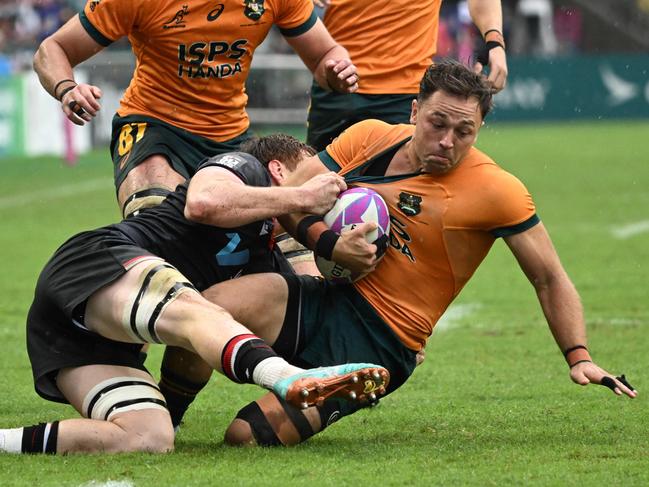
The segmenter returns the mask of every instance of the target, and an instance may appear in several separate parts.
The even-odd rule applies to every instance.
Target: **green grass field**
[[[304,445],[288,449],[229,449],[222,444],[222,434],[236,411],[261,392],[254,386],[236,386],[218,375],[195,402],[177,439],[175,453],[168,455],[69,456],[60,457],[0,455],[0,485],[77,486],[292,485],[476,485],[590,485],[649,485],[649,232],[649,150],[645,142],[649,127],[646,122],[540,125],[497,125],[483,129],[478,145],[527,184],[568,271],[583,296],[593,358],[614,373],[625,373],[641,394],[634,400],[618,397],[600,386],[579,387],[570,382],[566,365],[553,342],[531,288],[503,243],[499,241],[429,341],[426,360],[405,386],[373,408],[341,421]],[[0,289],[0,428],[77,416],[72,408],[44,401],[35,394],[25,347],[24,324],[38,272],[56,247],[73,233],[115,221],[118,216],[112,185],[112,169],[106,149],[86,155],[72,169],[51,158],[12,161],[0,159],[0,247],[3,272]],[[148,364],[157,377],[161,349],[153,347]]]

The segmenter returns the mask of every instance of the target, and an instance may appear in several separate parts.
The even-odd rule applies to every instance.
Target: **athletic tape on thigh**
[[[166,402],[156,383],[149,379],[132,377],[115,377],[101,382],[91,389],[83,400],[82,413],[85,417],[98,420],[110,420],[114,414],[127,411],[147,409],[155,409],[166,410]]]
[[[169,264],[163,261],[156,261],[147,266],[141,273],[139,283],[131,298],[131,304],[125,308],[122,323],[123,327],[133,340],[145,343],[162,343],[155,331],[156,321],[165,308],[182,293],[188,291],[198,292],[190,282],[177,270]]]
[[[170,189],[159,187],[156,187],[138,191],[129,196],[125,202],[123,208],[123,217],[126,218],[137,215],[142,209],[154,207],[160,204],[165,199],[167,195],[171,193]]]
[[[288,234],[286,233],[282,233],[276,237],[276,243],[288,261],[292,264],[300,262],[304,262],[313,261],[313,252],[304,246]]]

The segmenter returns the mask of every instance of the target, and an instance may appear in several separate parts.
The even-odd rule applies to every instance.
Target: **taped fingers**
[[[612,377],[606,376],[601,379],[601,380],[600,384],[614,391],[617,387],[615,381]]]
[[[68,103],[68,108],[74,113],[80,117],[86,114],[87,114],[87,112],[84,108],[79,105],[77,101],[73,100]]]
[[[623,374],[621,375],[616,377],[616,379],[624,385],[631,390],[635,391],[635,389],[626,379],[625,375]]]
[[[600,384],[614,391],[618,387],[615,381],[612,377],[606,376],[601,379]],[[625,375],[623,374],[615,378],[630,390],[635,391],[635,389],[626,379]]]

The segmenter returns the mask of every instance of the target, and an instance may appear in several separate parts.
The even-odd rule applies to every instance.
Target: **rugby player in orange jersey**
[[[235,150],[248,136],[249,120],[245,110],[247,99],[245,85],[254,51],[265,38],[272,26],[276,25],[324,89],[351,92],[357,88],[358,76],[346,50],[334,41],[316,15],[311,0],[237,0],[180,2],[168,0],[89,0],[82,11],[41,44],[34,57],[34,67],[44,88],[61,102],[62,110],[72,122],[81,125],[91,121],[100,109],[101,89],[97,86],[75,83],[72,68],[122,37],[128,37],[137,61],[131,82],[122,98],[114,120],[111,148],[118,201],[125,217],[158,203],[179,184],[193,175],[200,161],[207,157]]]
[[[412,104],[411,124],[391,125],[373,119],[351,126],[324,151],[304,161],[294,176],[299,181],[318,173],[337,169],[349,185],[369,187],[381,194],[388,205],[391,219],[390,244],[380,263],[375,256],[376,246],[366,243],[361,232],[351,232],[337,237],[316,217],[293,216],[279,221],[308,247],[354,271],[374,271],[354,284],[333,286],[310,276],[252,275],[218,284],[203,293],[209,300],[223,306],[293,364],[313,366],[350,361],[366,361],[383,365],[392,374],[388,394],[405,382],[414,369],[416,352],[423,348],[439,318],[474,273],[498,237],[504,240],[533,286],[553,336],[568,364],[570,377],[576,384],[602,384],[612,389],[615,394],[636,397],[636,392],[623,376],[615,377],[594,363],[589,353],[582,306],[577,292],[563,268],[527,189],[517,178],[500,168],[491,158],[473,146],[492,101],[491,89],[482,77],[454,61],[431,66],[422,78],[419,96]],[[303,411],[292,408],[272,393],[243,408],[225,433],[228,444],[291,445],[305,440],[337,419],[357,409],[333,402]]]
[[[327,92],[314,83],[312,87],[308,121],[307,143],[320,151],[345,129],[355,123],[370,118],[377,119],[390,123],[408,123],[412,99],[416,97],[421,77],[436,55],[440,14],[442,0],[424,0],[417,2],[405,0],[313,0],[318,5],[325,8],[323,22],[335,40],[347,49],[355,63],[360,78],[359,89],[353,94]],[[507,68],[503,29],[501,0],[467,0],[469,13],[485,42],[484,48],[473,67],[479,73],[488,65],[488,80],[496,91],[502,90],[506,84]]]

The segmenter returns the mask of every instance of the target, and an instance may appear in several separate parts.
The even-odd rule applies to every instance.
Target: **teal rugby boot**
[[[274,384],[273,389],[280,397],[296,407],[304,409],[314,405],[322,405],[328,398],[340,398],[359,403],[376,402],[379,396],[384,395],[389,381],[389,374],[388,370],[378,365],[362,363],[352,363],[340,365],[310,369],[303,372],[278,381]]]

